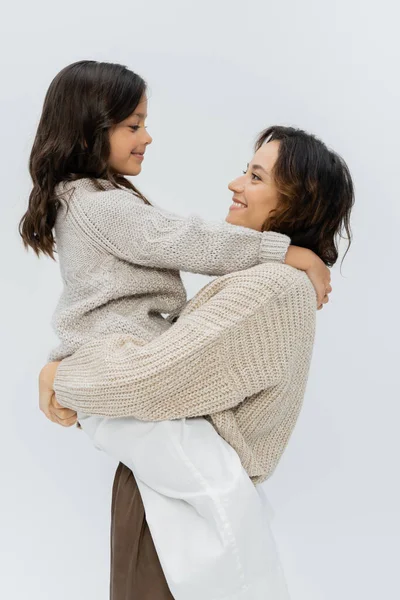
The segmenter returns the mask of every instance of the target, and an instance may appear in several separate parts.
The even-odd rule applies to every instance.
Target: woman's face
[[[135,110],[128,118],[110,128],[110,143],[111,149],[109,161],[109,165],[112,170],[118,174],[135,176],[141,172],[141,166],[144,159],[144,154],[148,145],[152,142],[152,138],[148,133],[145,127],[145,123],[147,116],[147,97],[143,96]]]
[[[272,171],[278,155],[280,141],[271,141],[260,148],[255,154],[245,173],[230,183],[228,187],[233,193],[233,203],[225,220],[227,222],[236,225],[240,225],[260,231],[270,212],[275,209],[278,203],[278,195],[272,174]]]

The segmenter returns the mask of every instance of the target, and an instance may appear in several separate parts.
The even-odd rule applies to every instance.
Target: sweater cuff
[[[65,408],[68,408],[77,412],[82,409],[77,401],[77,396],[71,389],[72,380],[76,386],[78,382],[76,369],[74,373],[73,364],[71,372],[71,362],[73,363],[74,356],[72,355],[62,360],[57,368],[53,384],[53,389],[55,393],[57,401]],[[82,384],[82,377],[80,377],[80,388],[84,388],[84,384]]]
[[[284,263],[287,251],[292,240],[287,235],[271,231],[264,231],[262,234],[262,238],[260,248],[260,263],[268,262],[272,261]]]

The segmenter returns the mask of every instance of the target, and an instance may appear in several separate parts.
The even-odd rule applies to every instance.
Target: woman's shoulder
[[[314,287],[308,277],[304,272],[282,263],[268,262],[243,270],[231,273],[215,278],[198,292],[187,304],[181,314],[190,312],[203,305],[212,298],[218,296],[221,300],[221,306],[229,306],[233,311],[236,307],[247,307],[250,312],[259,305],[276,301],[285,298],[288,303],[295,305],[301,300],[302,306],[307,305],[314,311],[316,307],[316,299]]]
[[[289,265],[278,262],[265,262],[244,270],[238,271],[225,276],[224,278],[231,278],[236,283],[238,287],[249,289],[263,297],[279,296],[284,295],[295,295],[300,291],[315,298],[315,293],[314,288],[309,278],[304,271],[299,270]]]

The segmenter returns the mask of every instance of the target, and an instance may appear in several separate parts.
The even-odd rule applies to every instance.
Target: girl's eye
[[[133,126],[129,126],[132,130],[136,132],[137,131],[139,130],[141,126],[139,125],[135,125]],[[144,126],[145,129],[147,129],[147,126]]]

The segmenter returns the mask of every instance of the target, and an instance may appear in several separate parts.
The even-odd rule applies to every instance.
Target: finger
[[[78,415],[75,411],[68,409],[53,409],[53,412],[59,421],[65,421],[69,419],[74,418]]]
[[[63,419],[58,417],[55,413],[52,413],[53,419],[54,422],[64,427],[69,427],[75,424],[77,420],[77,416],[75,415],[67,419]]]
[[[60,408],[53,408],[52,406],[51,410],[60,418],[68,418],[77,414],[75,410],[64,407]]]
[[[332,292],[332,286],[329,284],[326,289],[326,293],[328,294]]]
[[[51,413],[47,413],[49,414],[46,414],[46,416],[51,422],[56,423],[57,421],[55,419],[54,415],[51,414]]]
[[[58,421],[54,414],[50,411],[46,414],[47,418],[52,422],[58,424]]]
[[[74,410],[67,408],[59,408],[61,409],[51,408],[52,412],[56,414],[58,418],[64,419],[65,418],[71,418],[69,417],[74,416],[77,414]]]
[[[74,425],[77,421],[77,417],[73,417],[69,419],[60,423],[63,427],[70,427]]]
[[[58,408],[59,409],[64,408],[63,406],[59,404],[56,398],[55,392],[54,394],[53,392],[51,400],[51,404],[54,408]]]
[[[51,411],[49,409],[45,410],[44,408],[40,407],[39,408],[40,410],[46,417],[47,418],[52,421],[53,419],[53,417]]]
[[[328,297],[326,292],[325,289],[320,293],[320,295],[318,297],[318,305],[320,305],[324,303],[326,298]]]

